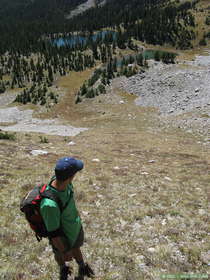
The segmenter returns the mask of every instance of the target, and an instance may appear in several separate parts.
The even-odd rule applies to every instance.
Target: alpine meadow
[[[51,280],[62,279],[131,280],[191,279],[209,279],[210,271],[210,35],[210,0],[31,0],[0,0],[0,199],[2,209],[0,239],[0,280]],[[20,210],[20,203],[23,197],[36,186],[46,184],[55,188],[62,195],[70,175],[74,178],[72,190],[74,213],[81,222],[84,230],[84,243],[81,249],[85,261],[76,258],[74,243],[68,250],[54,241],[63,226],[62,213],[66,209],[59,206],[57,216],[47,216],[53,224],[59,223],[61,228],[46,232],[47,237],[38,242],[24,215]],[[60,181],[58,175],[51,185],[50,181],[58,167],[62,174],[65,163],[64,159],[59,166],[57,160],[66,157],[76,170]],[[59,269],[54,256],[55,250],[64,259]],[[76,259],[68,262],[69,273],[62,274],[62,268],[68,264],[63,256]],[[39,213],[45,220],[40,206]],[[55,199],[52,204],[61,203]],[[71,220],[72,228],[76,224]]]

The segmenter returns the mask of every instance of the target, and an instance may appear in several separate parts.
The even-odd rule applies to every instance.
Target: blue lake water
[[[99,32],[90,36],[90,37],[87,36],[73,35],[69,37],[63,38],[61,38],[53,40],[53,44],[57,45],[59,47],[67,45],[70,46],[74,46],[78,44],[83,44],[87,43],[89,39],[94,40],[92,41],[97,41],[98,39],[102,39],[102,40],[108,35],[112,35],[115,40],[116,36],[116,32],[112,31],[103,31]]]
[[[153,49],[146,49],[141,53],[143,57],[143,59],[154,59],[155,57],[155,52],[156,54],[157,50]],[[135,60],[136,62],[136,55],[132,55],[134,54],[130,55],[126,55],[125,54],[124,59],[127,60],[130,58],[128,57],[133,57]],[[117,67],[121,67],[123,59],[123,58],[118,58],[117,63]],[[166,51],[158,50],[158,51],[159,52],[160,56],[164,54],[164,53],[168,53]],[[179,54],[175,54],[176,56]]]

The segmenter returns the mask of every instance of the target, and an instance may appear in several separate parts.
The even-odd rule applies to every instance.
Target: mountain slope
[[[86,2],[79,5],[73,10],[72,10],[70,14],[65,17],[68,19],[72,18],[86,11],[91,8],[94,8],[98,6],[103,6],[106,2],[106,0],[87,0]]]
[[[55,16],[61,15],[64,19],[64,14],[68,12],[76,7],[82,3],[83,3],[87,0],[0,0],[0,21],[15,20],[30,20],[49,19]]]

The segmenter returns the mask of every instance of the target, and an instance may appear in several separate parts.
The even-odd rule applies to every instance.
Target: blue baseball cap
[[[83,169],[84,165],[84,163],[80,160],[70,157],[63,157],[57,161],[55,168],[55,173],[56,179],[61,180],[59,181],[64,181],[69,178],[75,174],[79,171]]]

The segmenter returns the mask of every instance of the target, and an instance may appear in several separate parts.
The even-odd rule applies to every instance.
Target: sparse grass
[[[97,279],[135,279],[157,279],[162,269],[168,272],[207,272],[207,266],[201,263],[201,253],[209,251],[207,218],[209,217],[206,196],[209,176],[206,169],[209,165],[206,154],[191,140],[185,145],[175,145],[175,143],[185,141],[185,135],[177,135],[175,140],[173,134],[167,134],[168,141],[167,145],[163,145],[164,134],[158,139],[152,139],[151,135],[136,135],[132,139],[125,133],[123,138],[121,133],[112,135],[107,128],[103,134],[93,130],[75,138],[76,146],[71,147],[71,154],[76,155],[84,159],[87,168],[77,178],[75,185],[78,194],[77,199],[85,227],[87,242],[84,247],[85,254],[94,267],[98,275]],[[3,165],[3,170],[8,170],[8,166],[15,171],[9,179],[8,186],[1,188],[0,199],[3,206],[11,211],[4,212],[2,219],[2,232],[1,239],[2,259],[4,266],[0,279],[57,279],[57,269],[54,262],[51,250],[45,250],[48,241],[37,242],[24,219],[18,211],[19,198],[30,189],[37,180],[46,181],[51,173],[56,158],[70,151],[69,147],[63,144],[63,138],[49,136],[51,142],[55,148],[51,153],[48,158],[42,157],[31,157],[26,169],[16,170],[17,167],[23,164],[28,155],[24,148],[27,142],[23,137],[20,143],[24,151],[18,151],[18,147],[14,144],[10,148],[10,152],[0,153]],[[125,169],[126,176],[115,175],[114,166]],[[161,166],[165,172],[173,181],[166,181],[159,171]],[[16,190],[8,202],[4,198],[9,196],[12,188]],[[100,158],[100,163],[90,162],[93,157]],[[202,158],[206,161],[199,167],[196,162]],[[150,158],[156,158],[156,163],[151,164],[147,163]],[[38,142],[32,136],[31,145],[36,146]],[[205,209],[204,215],[198,215],[199,208]],[[140,175],[143,170],[148,172],[148,175]],[[154,248],[155,252],[149,252],[148,248]],[[186,178],[183,182],[183,167]],[[16,154],[11,160],[9,154]],[[4,149],[6,152],[8,147],[6,142]],[[122,148],[122,154],[116,151]],[[203,175],[197,176],[198,170]],[[112,162],[107,163],[108,157]],[[189,152],[188,157],[185,150]]]
[[[195,17],[196,25],[197,23],[196,30],[196,39],[194,42],[194,47],[196,47],[199,45],[199,41],[204,38],[203,37],[204,33],[207,33],[209,30],[209,26],[205,24],[206,16],[208,15],[209,9],[208,11],[209,1],[207,0],[202,0],[196,5],[197,9],[193,12],[193,14]]]
[[[210,118],[210,115],[208,114],[202,114],[201,117],[204,118]]]
[[[49,143],[45,143],[45,147],[50,153],[46,156],[31,157],[29,151],[40,147],[39,134],[20,134],[16,141],[2,140],[0,147],[0,160],[1,164],[0,179],[8,182],[1,184],[0,201],[2,206],[0,244],[1,255],[0,276],[2,280],[29,279],[44,280],[58,279],[58,271],[47,241],[37,242],[19,209],[20,198],[36,184],[47,182],[52,174],[55,162],[60,156],[69,155],[84,159],[85,169],[75,177],[76,198],[86,233],[86,240],[83,250],[87,259],[93,266],[97,276],[95,280],[126,280],[160,279],[161,273],[209,273],[209,265],[204,257],[210,249],[209,234],[209,196],[210,164],[209,149],[197,143],[199,139],[180,130],[162,130],[157,120],[154,110],[137,107],[133,103],[135,97],[114,89],[114,93],[105,96],[100,104],[97,99],[74,106],[74,94],[91,72],[86,71],[61,78],[58,83],[66,93],[62,102],[48,114],[52,116],[56,114],[72,124],[92,128],[74,137],[75,145],[69,146],[66,138],[55,136],[47,136]],[[128,119],[129,113],[137,118]],[[121,99],[125,100],[125,104],[118,104]],[[91,161],[97,157],[99,162]]]

